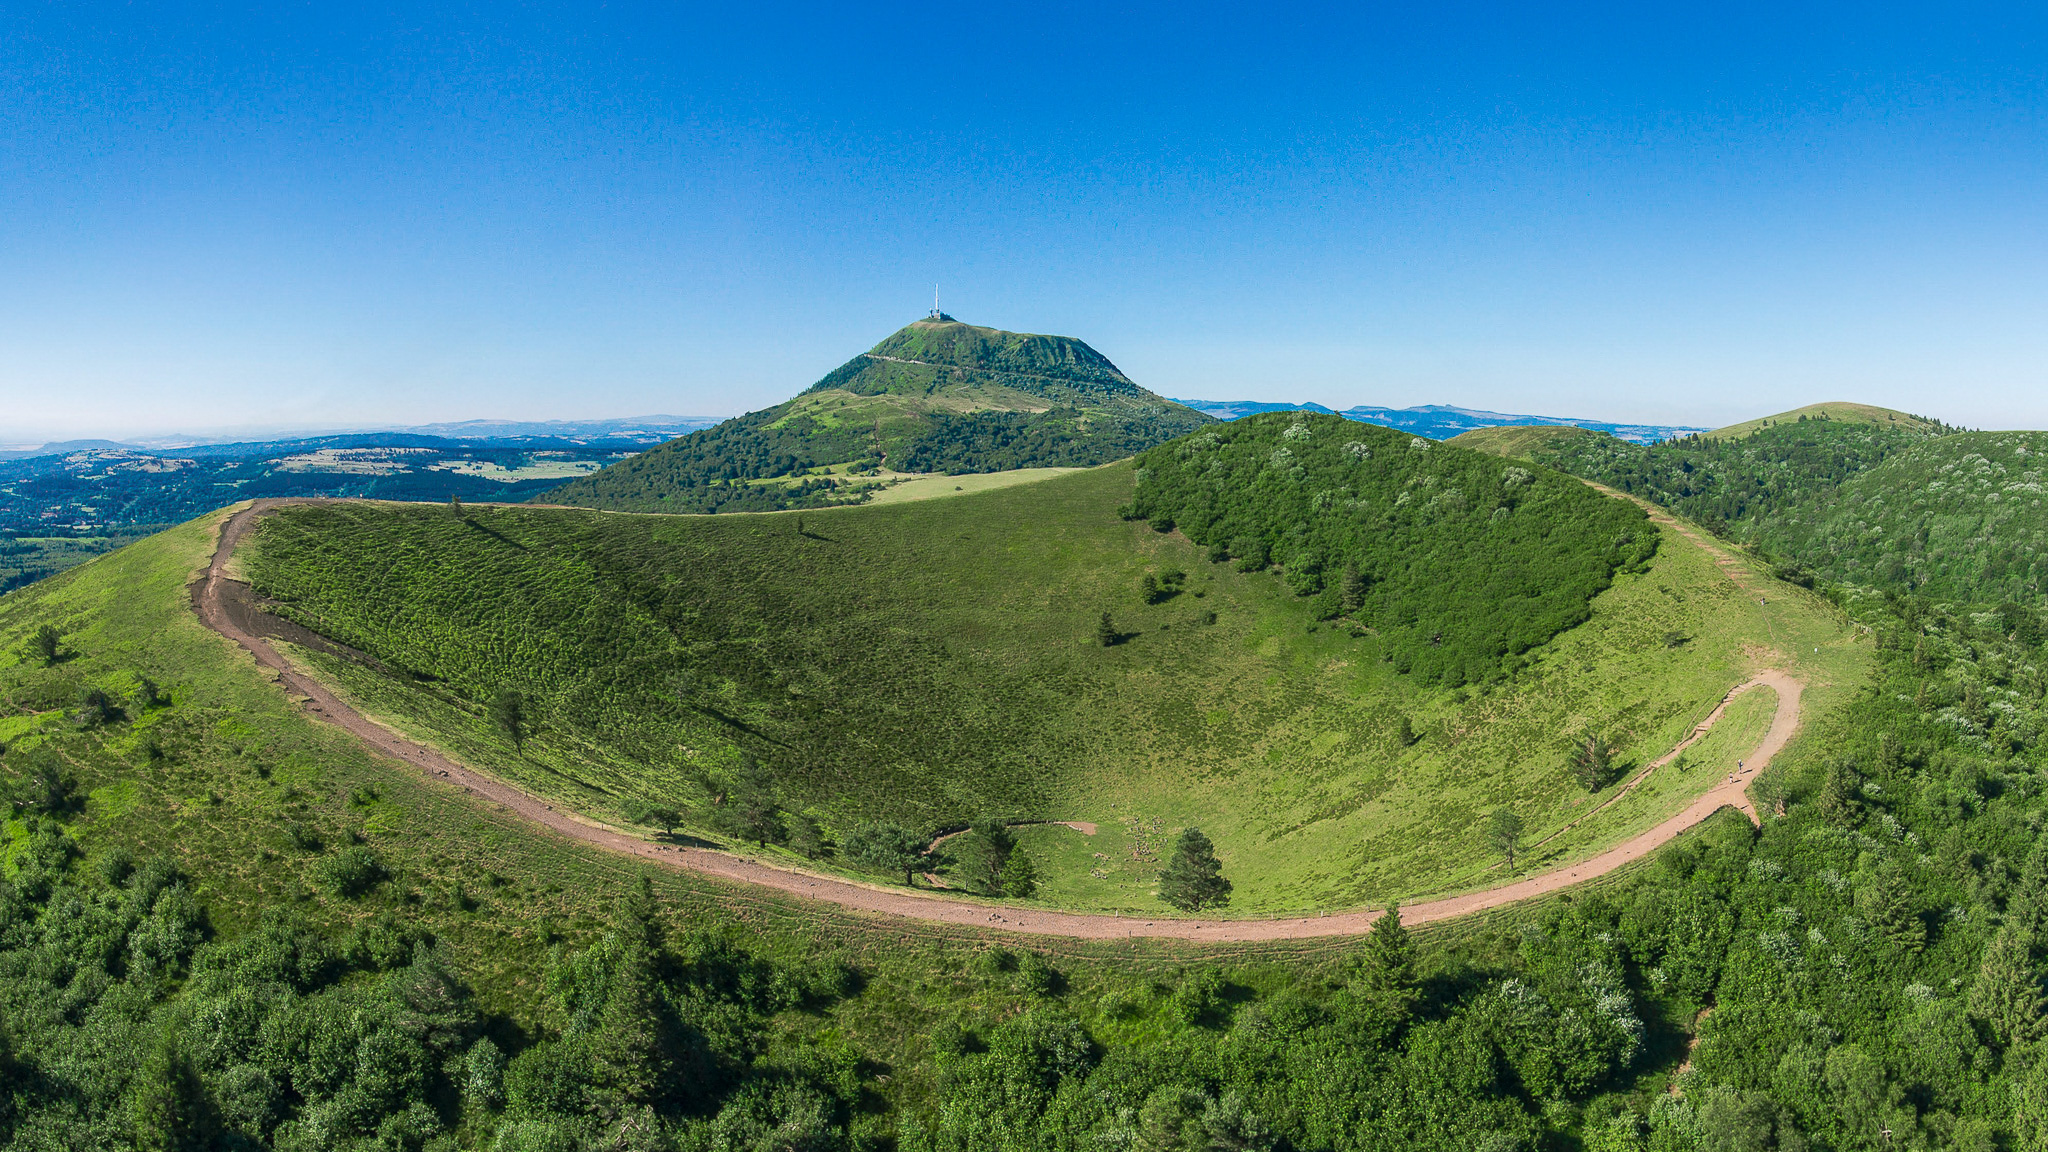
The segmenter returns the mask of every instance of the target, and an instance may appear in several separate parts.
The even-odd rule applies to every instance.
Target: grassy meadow
[[[651,517],[551,509],[344,505],[285,509],[263,523],[246,571],[290,616],[375,657],[382,667],[303,650],[296,654],[372,715],[548,798],[617,822],[636,800],[678,804],[699,825],[747,756],[773,773],[778,801],[842,833],[861,820],[892,819],[928,832],[982,818],[1092,821],[1095,837],[1060,828],[1027,828],[1022,843],[1043,863],[1044,901],[1073,908],[1159,912],[1151,886],[1173,833],[1199,825],[1215,840],[1236,892],[1230,912],[1251,915],[1354,906],[1489,885],[1499,872],[1480,825],[1501,804],[1523,814],[1530,844],[1545,841],[1683,738],[1731,687],[1762,667],[1783,667],[1809,680],[1808,710],[1824,710],[1861,681],[1869,644],[1820,598],[1777,583],[1767,605],[1745,596],[1696,545],[1669,535],[1641,574],[1618,576],[1583,624],[1557,637],[1510,679],[1444,691],[1393,671],[1375,634],[1326,622],[1279,577],[1213,562],[1181,536],[1117,518],[1135,482],[1129,465],[1114,465],[1011,488],[887,506],[751,516]],[[1678,809],[1748,747],[1771,702],[1765,690],[1731,708],[1729,731],[1520,863],[1535,867],[1585,855]],[[1616,747],[1618,771],[1591,795],[1565,769],[1571,743],[1596,734]],[[481,703],[508,686],[526,693],[539,723],[520,749],[489,723]],[[1145,603],[1140,577],[1183,571],[1182,591]],[[1121,641],[1105,648],[1094,634],[1108,611]]]

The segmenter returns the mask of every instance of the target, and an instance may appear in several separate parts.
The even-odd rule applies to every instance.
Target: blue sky
[[[1986,427],[2048,427],[2048,20],[2017,6],[1870,7],[1074,5],[280,5],[0,4],[0,438],[466,419],[735,413],[781,400],[926,309],[934,281],[962,320],[1085,338],[1144,384],[1171,395],[1402,405],[1434,402],[1616,420],[1716,424],[1822,399],[1861,399]]]

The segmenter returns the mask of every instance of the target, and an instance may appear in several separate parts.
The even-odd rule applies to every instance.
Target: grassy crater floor
[[[653,517],[535,508],[469,510],[365,504],[281,509],[255,534],[245,571],[295,619],[375,657],[380,666],[300,649],[294,655],[373,716],[550,799],[616,821],[632,801],[673,802],[708,824],[711,798],[748,755],[773,772],[780,801],[842,831],[865,819],[892,819],[930,831],[979,818],[1092,821],[1094,836],[1048,825],[1022,833],[1045,878],[1043,901],[1077,909],[1157,912],[1155,873],[1178,829],[1199,825],[1214,839],[1237,892],[1230,913],[1251,915],[1345,907],[1488,886],[1502,877],[1480,828],[1493,807],[1513,805],[1528,825],[1526,868],[1584,857],[1675,812],[1754,746],[1776,702],[1767,689],[1740,697],[1712,736],[1600,813],[1559,834],[1677,743],[1740,681],[1768,666],[1805,678],[1809,718],[1861,683],[1870,647],[1827,603],[1729,559],[1765,600],[1739,586],[1703,548],[1670,530],[1646,573],[1622,576],[1594,601],[1592,619],[1554,639],[1513,679],[1451,691],[1425,688],[1387,666],[1375,635],[1320,623],[1278,577],[1211,563],[1184,539],[1116,518],[1134,483],[1126,464],[1013,487],[901,505],[751,516]],[[519,750],[489,724],[481,703],[506,686],[529,693],[540,726]],[[1571,742],[1597,733],[1616,747],[1618,772],[1592,795],[1565,770]],[[1141,575],[1185,571],[1185,591],[1153,605],[1138,599]],[[1122,641],[1104,648],[1094,634],[1108,611]]]

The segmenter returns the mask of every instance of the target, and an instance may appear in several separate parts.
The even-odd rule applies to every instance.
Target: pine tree
[[[785,830],[779,817],[781,811],[775,797],[775,782],[771,773],[750,755],[743,762],[727,792],[724,804],[718,810],[719,823],[727,832],[763,847],[772,840],[779,841]]]
[[[148,1056],[130,1088],[128,1101],[135,1146],[140,1152],[178,1152],[211,1147],[214,1120],[204,1087],[189,1058],[181,1051],[174,1036],[166,1035]]]
[[[1208,907],[1220,907],[1228,904],[1232,885],[1221,873],[1221,864],[1215,853],[1213,843],[1198,828],[1188,828],[1181,833],[1169,863],[1160,875],[1159,894],[1161,899],[1174,907],[1193,912]]]
[[[1002,872],[1002,890],[1004,895],[1015,898],[1028,898],[1035,893],[1037,882],[1036,869],[1029,855],[1021,850],[1013,850],[1009,855]]]
[[[1120,634],[1112,620],[1110,613],[1104,612],[1101,616],[1096,633],[1096,639],[1101,646],[1107,647],[1116,645],[1120,638]]]
[[[1985,1021],[2000,1046],[2008,1048],[2031,1041],[2040,1035],[2044,1012],[2048,1012],[2048,1002],[2034,968],[2028,932],[2009,920],[1999,931],[1986,951],[1969,997],[1970,1013]]]
[[[1138,589],[1141,603],[1148,605],[1157,603],[1161,597],[1161,588],[1158,578],[1153,574],[1148,572],[1141,575],[1139,580]]]
[[[1589,792],[1597,791],[1605,784],[1612,769],[1612,751],[1603,738],[1597,735],[1591,735],[1575,747],[1570,762],[1571,771],[1574,779]]]
[[[1414,745],[1420,738],[1410,717],[1403,715],[1400,719],[1396,734],[1399,745],[1405,748]]]
[[[1910,951],[1918,952],[1925,945],[1926,925],[1913,907],[1913,892],[1900,866],[1895,861],[1885,861],[1878,866],[1869,884],[1860,892],[1858,901],[1869,921],[1891,942]]]
[[[1413,943],[1401,920],[1398,901],[1375,919],[1358,956],[1354,987],[1369,1000],[1393,1015],[1406,1017],[1417,996]]]
[[[1341,605],[1344,615],[1352,615],[1358,612],[1363,606],[1367,583],[1356,562],[1346,566],[1341,587]]]
[[[1861,814],[1861,779],[1852,760],[1846,758],[1833,761],[1829,764],[1817,801],[1820,815],[1831,824],[1846,825],[1854,823]]]
[[[43,624],[38,627],[32,641],[33,650],[46,667],[56,663],[61,648],[61,633],[53,625]]]

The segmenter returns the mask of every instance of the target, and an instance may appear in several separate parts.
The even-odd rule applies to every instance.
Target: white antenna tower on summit
[[[935,284],[934,289],[934,298],[933,307],[928,319],[937,320],[942,318],[943,314],[940,308],[939,301],[939,285]]]

